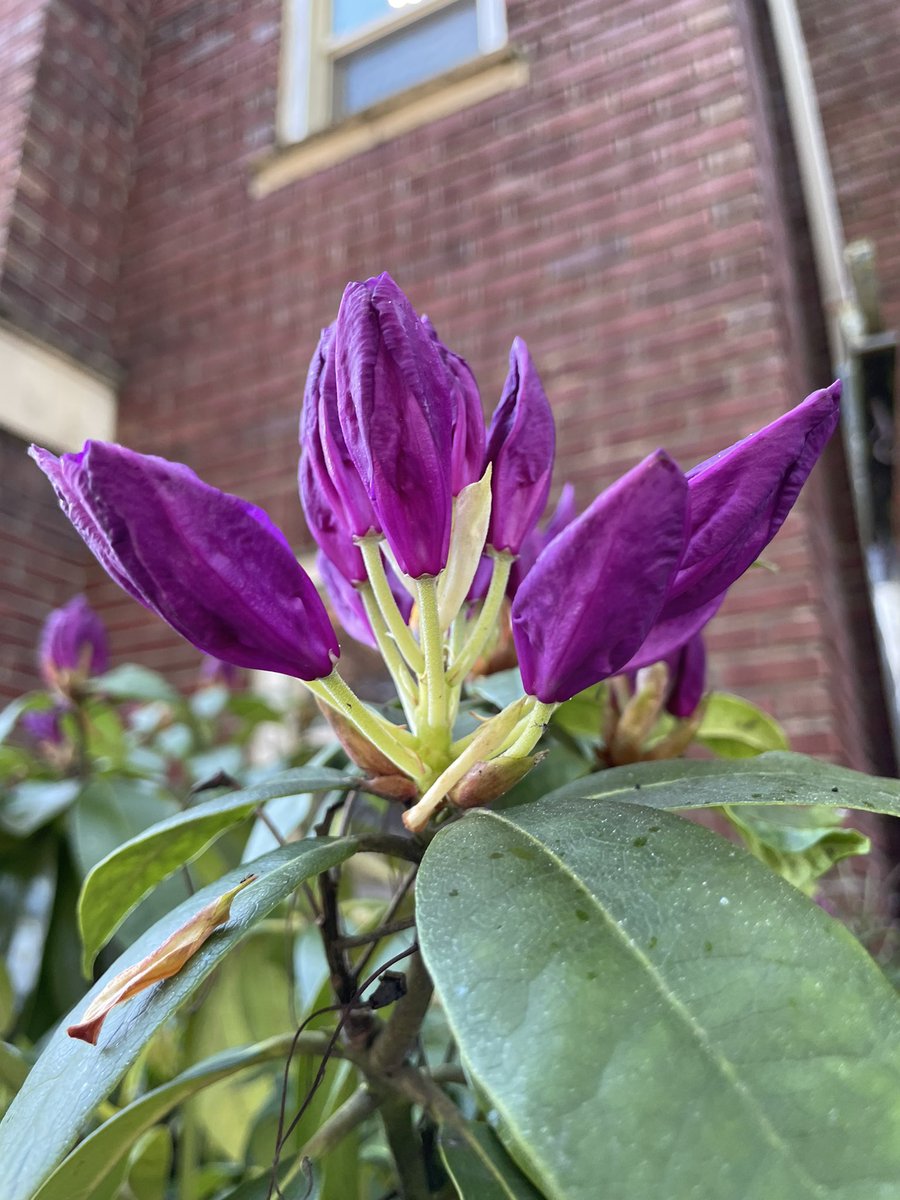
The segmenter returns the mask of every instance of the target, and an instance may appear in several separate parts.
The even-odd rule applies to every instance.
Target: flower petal
[[[544,550],[518,591],[512,609],[513,633],[525,690],[545,703],[559,702],[620,671],[642,643],[658,615],[683,554],[687,527],[687,482],[675,463],[662,451],[655,452],[605,491]]]
[[[81,453],[56,460],[45,451],[34,455],[51,478],[73,522],[112,577],[202,651],[238,666],[276,671],[308,680],[329,675],[340,649],[315,586],[297,562],[283,534],[261,509],[203,483],[188,467],[111,444],[89,441]]]

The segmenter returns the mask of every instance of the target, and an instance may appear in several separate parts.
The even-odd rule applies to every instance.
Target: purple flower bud
[[[666,704],[667,712],[678,718],[688,718],[695,712],[704,694],[706,683],[706,653],[702,635],[698,633],[666,660],[669,671],[670,689]]]
[[[308,527],[321,551],[351,583],[365,579],[366,573],[361,553],[344,521],[343,507],[321,462],[315,461],[320,452],[320,447],[308,447],[301,456],[298,477],[300,499]]]
[[[127,591],[202,651],[237,666],[269,670],[312,680],[329,675],[340,649],[315,586],[297,562],[285,537],[261,509],[203,483],[188,467],[111,444],[88,441],[81,453],[56,457],[34,446],[31,454],[51,480],[65,512],[105,568]]]
[[[750,566],[781,527],[808,476],[838,424],[841,387],[840,382],[812,394],[799,405],[769,425],[687,472],[690,491],[691,528],[689,542],[666,609],[674,614],[694,609],[719,595]]]
[[[61,722],[65,709],[59,706],[55,706],[47,710],[26,712],[21,716],[20,723],[27,735],[37,742],[44,742],[54,746],[60,746],[66,741]]]
[[[362,283],[352,283],[345,289],[335,329],[335,350],[340,424],[349,454],[358,471],[381,528],[403,572],[413,578],[437,575],[447,562],[451,524],[450,460],[451,456],[452,386],[436,347],[402,291],[386,273]]]
[[[337,566],[320,550],[316,557],[316,564],[325,590],[333,608],[334,613],[343,629],[358,642],[371,647],[376,648],[376,641],[361,598],[358,591]]]
[[[495,549],[517,554],[545,508],[549,491],[555,450],[555,428],[550,406],[524,341],[516,337],[510,352],[510,367],[501,398],[493,416],[488,434],[485,465],[493,463],[492,486],[493,503],[487,543]]]
[[[473,373],[465,360],[448,349],[441,340],[429,319],[423,315],[422,323],[433,340],[452,382],[451,492],[454,497],[465,487],[481,478],[484,464],[486,435],[483,412],[479,390]]]
[[[341,428],[338,412],[334,330],[333,325],[323,330],[307,376],[301,420],[301,444],[304,457],[310,457],[331,505],[337,509],[336,518],[348,531],[348,537],[380,532],[380,527],[359,474],[349,454]],[[351,574],[348,578],[361,578],[365,576]]]
[[[840,381],[812,394],[790,412],[688,472],[691,526],[686,553],[658,622],[629,666],[628,671],[666,658],[707,624],[724,601],[726,589],[750,566],[777,533],[839,421]]]
[[[79,595],[49,615],[43,627],[39,643],[38,662],[42,676],[49,685],[54,686],[64,677],[76,676],[82,679],[103,673],[110,665],[106,630],[98,615],[90,608],[84,596]]]
[[[659,614],[684,551],[688,519],[687,482],[675,463],[660,449],[613,484],[547,546],[520,587],[512,607],[512,627],[525,691],[546,703],[563,701],[589,686],[619,672],[638,649]]]
[[[576,515],[574,486],[570,483],[566,483],[561,492],[555,510],[544,529],[533,528],[524,541],[518,557],[512,565],[507,592],[510,597],[514,597],[524,579],[545,547],[566,527],[574,520]]]

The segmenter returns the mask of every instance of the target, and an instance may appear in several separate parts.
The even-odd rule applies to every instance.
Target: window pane
[[[387,0],[332,0],[332,33],[338,37],[343,37],[375,21],[385,19],[395,15],[408,6],[411,0],[395,0],[393,5]],[[421,0],[412,0],[412,4],[421,3]]]
[[[384,98],[437,75],[479,54],[475,0],[448,6],[335,61],[334,76],[333,114],[336,119],[359,111]]]

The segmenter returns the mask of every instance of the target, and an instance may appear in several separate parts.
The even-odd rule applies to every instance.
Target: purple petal
[[[318,447],[307,447],[301,455],[298,478],[300,499],[308,527],[319,547],[351,583],[367,578],[361,553],[345,523],[343,507],[323,466],[315,462]]]
[[[38,661],[44,679],[52,686],[60,672],[82,671],[89,676],[101,674],[109,667],[109,656],[106,630],[98,615],[90,608],[84,596],[78,595],[62,607],[51,612],[43,626],[39,644]]]
[[[487,543],[497,549],[517,554],[545,508],[550,486],[555,448],[555,430],[551,409],[525,343],[516,337],[511,348],[509,371],[500,401],[491,422],[486,451],[486,463],[492,463],[492,509]]]
[[[545,547],[566,527],[574,520],[576,515],[574,486],[570,483],[565,483],[553,514],[543,530],[536,528],[531,531],[523,543],[518,557],[512,566],[507,591],[510,598],[514,597],[524,579]]]
[[[451,450],[452,387],[435,346],[402,291],[386,274],[362,283],[351,283],[345,291],[336,326],[336,368],[340,424],[349,454],[358,471],[382,529],[402,570],[412,578],[438,574],[447,562],[451,522],[450,462]]]
[[[678,718],[687,718],[695,712],[703,696],[706,685],[706,652],[702,636],[698,632],[668,661],[670,673],[670,690],[666,705],[668,712]]]
[[[423,316],[421,320],[437,348],[452,383],[451,493],[455,497],[465,487],[481,478],[484,467],[486,432],[480,394],[474,375],[466,361],[445,346],[428,318]]]
[[[377,644],[361,598],[355,587],[329,559],[325,554],[319,551],[316,558],[317,568],[337,618],[344,630],[357,641],[375,649]]]
[[[565,700],[589,686],[619,672],[642,643],[658,615],[683,554],[687,528],[687,482],[675,463],[662,451],[655,452],[600,495],[585,512],[560,533],[542,553],[521,586],[512,607],[513,633],[525,690],[547,703]]]
[[[340,509],[339,518],[352,535],[361,536],[380,532],[380,527],[359,474],[349,454],[340,425],[337,401],[334,332],[333,325],[323,330],[307,376],[301,420],[301,442],[303,454],[311,457],[322,480],[331,503]]]
[[[753,562],[778,531],[838,423],[841,386],[838,381],[829,388],[815,392],[790,412],[688,472],[690,492],[691,530],[688,546],[666,611],[672,616],[690,612],[724,592]]]
[[[45,452],[34,455],[52,479],[77,528],[116,581],[202,651],[236,665],[314,679],[329,675],[340,649],[315,586],[297,562],[284,535],[259,508],[205,484],[186,466],[105,443],[87,442],[83,453],[56,460]]]

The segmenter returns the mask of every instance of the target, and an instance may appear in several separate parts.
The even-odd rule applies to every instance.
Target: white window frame
[[[423,0],[397,9],[396,15],[374,21],[346,36],[337,38],[330,34],[332,0],[284,0],[281,51],[281,91],[279,103],[278,136],[282,143],[299,142],[310,135],[332,125],[333,64],[338,59],[452,5],[458,0]],[[475,0],[479,55],[487,55],[503,48],[507,42],[506,0]]]

